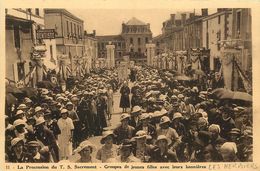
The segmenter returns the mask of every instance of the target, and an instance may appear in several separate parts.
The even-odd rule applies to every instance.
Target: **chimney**
[[[190,19],[192,19],[196,16],[195,15],[194,13],[190,13],[189,15]]]
[[[208,9],[206,8],[202,8],[201,10],[202,16],[208,16]]]
[[[186,22],[186,15],[187,14],[183,13],[181,15],[181,19],[183,26]]]
[[[172,23],[175,24],[175,14],[170,14]]]
[[[95,38],[96,34],[96,30],[93,30],[93,35]]]

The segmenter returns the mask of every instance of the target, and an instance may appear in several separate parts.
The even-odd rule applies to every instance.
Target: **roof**
[[[67,10],[65,9],[56,9],[52,8],[50,9],[44,9],[44,13],[46,14],[55,13],[62,13],[70,17],[83,23],[84,21],[73,14]]]
[[[127,25],[148,25],[142,21],[141,21],[138,19],[134,17],[130,19],[126,24]]]
[[[103,36],[96,36],[96,39],[100,41],[124,41],[123,37],[120,35],[105,35]]]

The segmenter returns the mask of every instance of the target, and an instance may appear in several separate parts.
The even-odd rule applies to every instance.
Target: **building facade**
[[[107,56],[107,52],[106,45],[109,45],[110,43],[115,46],[115,50],[114,54],[115,56],[115,60],[118,61],[122,59],[122,58],[126,53],[126,46],[125,39],[120,35],[108,35],[104,36],[98,36],[96,37],[98,42],[98,57],[101,58],[106,58]]]
[[[24,8],[16,8],[12,9],[6,9],[6,33],[5,31],[6,39],[6,77],[8,80],[17,84],[18,82],[23,84],[28,85],[34,86],[37,81],[41,81],[43,79],[44,69],[49,68],[55,68],[55,65],[51,62],[54,62],[56,58],[55,53],[55,48],[52,48],[52,44],[55,44],[55,40],[49,40],[49,41],[37,39],[36,32],[45,28],[44,17],[44,10],[37,8],[34,9],[30,8],[22,9]],[[38,56],[34,57],[36,53]],[[54,66],[50,66],[52,63]]]
[[[79,66],[77,65],[79,65],[77,61],[82,59],[84,55],[84,35],[84,21],[82,20],[65,9],[44,9],[45,13],[44,17],[45,23],[45,28],[50,29],[55,29],[56,33],[56,42],[57,54],[59,58],[62,54],[68,56],[67,63],[69,65],[72,72],[72,76],[77,74],[77,72],[75,72]]]
[[[85,58],[85,63],[84,65],[87,73],[96,66],[94,66],[96,59],[97,61],[98,55],[98,43],[95,33],[95,29],[92,34],[87,34],[85,31],[84,36],[84,46],[85,52],[84,56],[86,59]]]
[[[202,19],[203,24],[202,25],[203,29],[202,38],[203,36],[202,46],[210,50],[210,69],[218,71],[220,68],[221,45],[221,41],[231,39],[232,33],[232,10],[230,9],[218,9],[218,12],[217,12]]]
[[[122,30],[121,34],[125,41],[126,45],[126,51],[129,52],[130,60],[133,60],[137,62],[139,61],[142,62],[146,61],[146,44],[150,42],[152,39],[152,33],[150,29],[150,25],[149,23],[145,23],[134,17],[127,22],[122,24]]]

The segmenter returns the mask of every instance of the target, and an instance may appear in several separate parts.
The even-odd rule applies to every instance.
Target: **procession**
[[[28,70],[18,67],[18,73],[12,78],[6,76],[5,89],[5,161],[9,163],[60,163],[64,162],[73,163],[175,163],[198,162],[253,162],[253,130],[252,85],[250,71],[244,72],[246,65],[238,62],[239,56],[235,48],[230,51],[226,47],[233,48],[234,43],[221,42],[223,46],[220,59],[212,59],[211,54],[208,50],[198,48],[178,51],[164,47],[163,51],[156,52],[156,40],[145,40],[144,53],[132,52],[133,45],[129,45],[130,50],[118,60],[117,48],[124,47],[115,42],[108,40],[106,46],[105,57],[88,59],[89,55],[81,59],[75,54],[75,58],[65,54],[66,50],[62,53],[55,69],[48,68],[41,55],[50,51],[39,48],[42,44],[35,46],[31,53],[29,74],[23,74]],[[126,34],[133,29],[144,31],[150,24],[145,25],[134,17],[128,22],[122,24],[122,35]],[[221,10],[211,15],[233,14],[231,10]],[[100,47],[104,46],[103,42],[107,37],[97,37],[97,41],[101,41]],[[56,13],[55,9],[47,9],[44,14]],[[60,11],[67,15],[71,15],[67,10]],[[76,45],[76,52],[80,52],[80,46]],[[202,21],[206,20],[202,9]],[[52,37],[47,37],[45,41],[52,41]],[[99,56],[105,55],[101,49]],[[42,32],[36,34],[46,36]],[[175,19],[172,14],[170,19]],[[84,36],[90,36],[87,32]],[[41,37],[38,43],[43,41]],[[91,36],[95,35],[94,30]],[[78,26],[78,31],[82,28]],[[26,61],[23,66],[27,66]]]

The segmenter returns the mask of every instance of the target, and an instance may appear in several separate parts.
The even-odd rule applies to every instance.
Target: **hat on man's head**
[[[17,138],[13,138],[11,141],[11,147],[14,147],[17,143],[22,142],[24,145],[23,139],[16,137]]]
[[[18,119],[13,122],[13,126],[16,127],[22,125],[26,126],[24,125],[26,125],[25,121],[21,119]]]
[[[45,119],[42,117],[40,117],[37,119],[36,120],[35,126],[41,125],[41,124],[45,123]]]
[[[157,138],[155,143],[158,144],[159,141],[163,140],[167,141],[168,146],[169,145],[173,142],[171,140],[164,135],[159,135]]]
[[[20,104],[17,108],[18,110],[27,109],[28,107],[24,104]]]
[[[122,121],[126,119],[129,119],[130,117],[131,116],[127,113],[122,113],[120,117],[120,121]]]
[[[114,133],[112,132],[114,131],[107,130],[109,131],[104,131],[102,134],[102,139],[101,137],[100,143],[103,144],[105,143],[105,139],[110,136],[114,139],[115,137]]]
[[[18,110],[15,115],[16,116],[23,114],[25,113],[21,110]]]
[[[42,111],[42,107],[38,106],[35,108],[35,112],[37,112]]]
[[[142,110],[140,106],[134,106],[133,109],[134,110],[130,113],[135,113],[143,111]]]
[[[171,122],[169,117],[165,116],[164,116],[160,119],[160,123],[159,124],[161,125],[166,123],[170,123]]]

